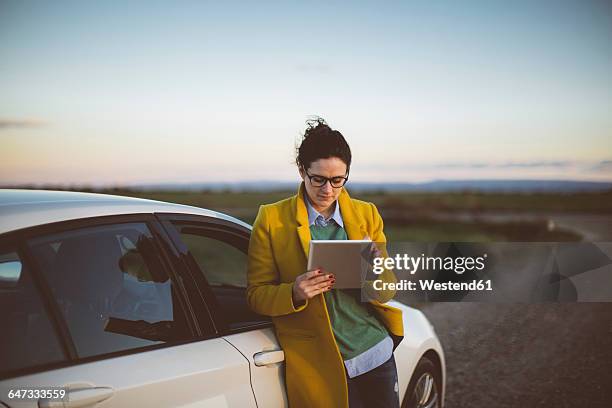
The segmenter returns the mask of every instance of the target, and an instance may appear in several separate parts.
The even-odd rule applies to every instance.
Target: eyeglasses
[[[330,185],[334,188],[339,188],[343,187],[348,179],[348,174],[345,176],[338,176],[330,178],[318,175],[312,175],[305,171],[306,175],[308,176],[312,186],[317,187],[322,187],[329,181]]]

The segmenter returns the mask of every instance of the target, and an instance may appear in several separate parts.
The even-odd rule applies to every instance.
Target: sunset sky
[[[348,3],[308,2],[298,6],[292,2],[94,2],[0,1],[0,184],[43,183],[107,185],[170,182],[192,182],[296,179],[294,147],[309,115],[320,115],[345,135],[353,150],[352,180],[368,182],[389,181],[417,182],[438,179],[559,179],[612,181],[612,7],[610,1],[565,1],[424,1]]]

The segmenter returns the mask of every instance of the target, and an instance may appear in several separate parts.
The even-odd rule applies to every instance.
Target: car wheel
[[[402,408],[440,408],[441,404],[441,380],[439,371],[434,363],[427,357],[422,357],[419,361],[416,367],[410,382],[402,404]]]

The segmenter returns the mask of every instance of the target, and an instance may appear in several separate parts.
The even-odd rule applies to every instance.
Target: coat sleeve
[[[249,243],[247,279],[248,283],[246,294],[248,304],[253,311],[259,314],[275,317],[301,311],[308,305],[308,301],[296,307],[293,303],[292,295],[293,283],[280,283],[280,274],[273,255],[271,230],[265,205],[261,206],[253,226]]]
[[[372,234],[371,239],[378,247],[381,252],[383,257],[387,257],[388,253],[386,247],[386,238],[383,231],[383,221],[376,207],[373,203],[370,203],[372,214]],[[366,282],[363,287],[364,294],[370,299],[380,303],[385,303],[394,298],[396,292],[395,289],[378,290],[374,289],[372,282]],[[392,269],[386,269],[377,278],[383,282],[392,283],[398,282]]]

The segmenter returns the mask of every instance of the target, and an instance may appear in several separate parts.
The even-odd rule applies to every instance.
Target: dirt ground
[[[446,400],[448,408],[463,407],[477,408],[482,407],[612,407],[612,303],[485,304],[481,303],[432,303],[421,305],[420,309],[426,314],[434,326],[446,353],[447,369],[447,385]]]

